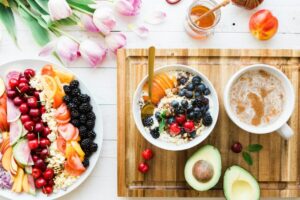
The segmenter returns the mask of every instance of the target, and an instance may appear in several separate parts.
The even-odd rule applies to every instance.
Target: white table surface
[[[222,17],[214,35],[205,41],[199,41],[191,39],[185,32],[182,25],[188,5],[193,1],[191,0],[183,0],[180,4],[173,6],[166,4],[164,0],[144,0],[141,11],[141,15],[137,17],[125,19],[118,16],[118,24],[115,31],[124,31],[128,40],[127,48],[146,48],[153,44],[158,48],[269,48],[300,49],[300,0],[266,0],[258,9],[266,8],[271,10],[279,19],[279,30],[275,37],[269,41],[264,42],[256,40],[249,34],[248,25],[249,18],[254,11],[249,11],[230,5],[222,11]],[[116,64],[114,56],[110,55],[108,59],[97,69],[89,68],[87,64],[80,61],[70,64],[69,67],[74,73],[78,74],[95,95],[102,113],[104,121],[104,141],[100,159],[95,169],[87,181],[76,190],[62,199],[67,200],[88,199],[92,200],[101,199],[105,200],[122,199],[132,199],[130,198],[117,198],[117,112],[116,101],[117,91]],[[22,58],[37,58],[40,47],[34,44],[30,31],[19,18],[17,18],[17,30],[19,38],[19,48],[17,48],[4,30],[0,25],[0,35],[2,35],[2,41],[0,41],[0,63]],[[127,24],[132,23],[143,23],[144,16],[155,9],[167,11],[167,19],[162,25],[148,25],[150,32],[148,39],[141,39],[132,32],[128,30]],[[78,28],[69,28],[68,32],[73,35],[85,37],[87,34]],[[88,37],[99,40],[103,40],[95,34],[89,34]],[[57,59],[50,57],[45,58],[57,63]],[[142,198],[146,200],[151,198]]]

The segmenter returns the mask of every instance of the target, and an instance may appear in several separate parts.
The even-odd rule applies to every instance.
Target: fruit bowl
[[[145,121],[141,116],[142,101],[146,101],[145,94],[148,78],[148,76],[144,77],[137,87],[133,97],[133,110],[132,110],[135,123],[139,131],[146,140],[152,144],[162,149],[173,151],[177,151],[189,149],[199,144],[209,136],[215,125],[218,117],[219,105],[217,94],[211,82],[207,78],[206,76],[194,69],[188,66],[177,64],[172,65],[166,65],[155,70],[154,74],[152,102],[157,105],[156,108],[160,108],[160,100],[163,99],[162,102],[169,101],[164,99],[164,96],[167,96],[168,91],[178,88],[174,95],[175,100],[170,101],[162,106],[173,106],[173,101],[180,101],[179,106],[181,106],[182,100],[187,100],[189,107],[196,98],[196,89],[190,90],[193,93],[187,92],[188,96],[186,97],[179,93],[188,86],[185,85],[192,83],[192,78],[197,77],[200,81],[199,85],[203,84],[209,93],[205,94],[206,100],[209,101],[208,107],[204,112],[204,114],[197,119],[191,117],[186,108],[184,112],[177,114],[174,106],[174,114],[171,113],[171,117],[166,117],[164,128],[155,133],[158,128],[153,128],[157,122],[155,122],[155,113],[158,110],[155,110],[150,120]],[[187,75],[185,83],[180,86],[177,78],[181,76],[185,76],[186,73]],[[165,79],[162,74],[171,74],[169,73],[176,74],[167,79]],[[204,96],[203,92],[199,97],[199,98]],[[170,136],[166,137],[166,131]],[[207,114],[209,118],[204,118]],[[150,124],[148,128],[146,128],[147,124]],[[180,95],[180,99],[176,97]],[[158,77],[156,82],[155,80],[157,76]],[[177,119],[171,119],[172,117]],[[159,121],[159,126],[161,125]]]
[[[96,116],[95,126],[93,130],[98,134],[94,141],[98,146],[98,150],[94,153],[92,155],[89,159],[89,165],[83,173],[69,186],[64,190],[60,190],[48,196],[44,195],[41,190],[37,191],[35,196],[25,193],[26,192],[19,193],[15,193],[8,189],[2,189],[0,192],[0,196],[10,199],[25,199],[23,200],[30,199],[56,199],[61,197],[71,192],[84,182],[91,173],[95,166],[99,158],[102,145],[103,137],[103,132],[102,117],[96,102],[92,95],[92,94],[77,75],[75,75],[75,79],[78,80],[82,94],[87,94],[90,98],[90,105],[94,108],[92,108]],[[40,71],[42,67],[50,64],[54,66],[57,70],[61,70],[70,74],[75,74],[67,69],[58,65],[53,64],[47,61],[36,59],[25,59],[23,60],[18,60],[10,62],[0,65],[0,70],[1,78],[5,80],[5,77],[7,73],[13,70],[23,71],[27,68],[32,68],[33,70]],[[24,191],[24,185],[22,190]],[[0,92],[2,90],[0,87]],[[24,126],[25,130],[27,128]],[[53,105],[54,107],[55,101]]]

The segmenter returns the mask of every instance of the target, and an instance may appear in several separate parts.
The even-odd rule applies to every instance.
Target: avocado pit
[[[199,160],[194,164],[193,168],[192,173],[196,180],[198,180],[200,182],[204,183],[208,182],[212,178],[214,174],[214,170],[212,165],[208,162],[204,160]]]

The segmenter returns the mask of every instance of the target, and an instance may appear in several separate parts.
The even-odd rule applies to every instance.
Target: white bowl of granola
[[[199,144],[209,136],[215,125],[218,117],[219,109],[219,104],[217,94],[212,84],[206,76],[191,67],[177,64],[161,67],[155,70],[152,91],[152,103],[155,104],[155,109],[152,115],[142,118],[141,113],[142,107],[146,104],[149,99],[148,94],[148,76],[144,77],[136,89],[133,99],[133,114],[136,125],[140,132],[147,141],[156,146],[165,150],[176,151],[185,150],[193,147]]]

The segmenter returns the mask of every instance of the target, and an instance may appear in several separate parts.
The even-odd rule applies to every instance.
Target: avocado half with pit
[[[215,186],[218,182],[220,178],[221,174],[221,170],[222,166],[221,161],[221,157],[220,153],[217,148],[214,147],[210,145],[205,145],[207,146],[202,147],[189,158],[185,166],[184,174],[187,182],[192,188],[198,191],[206,191],[210,189]]]
[[[224,177],[223,188],[224,190],[224,194],[227,200],[259,200],[260,198],[260,189],[259,185],[257,181],[249,172],[242,168],[238,166],[232,166],[226,170]]]

